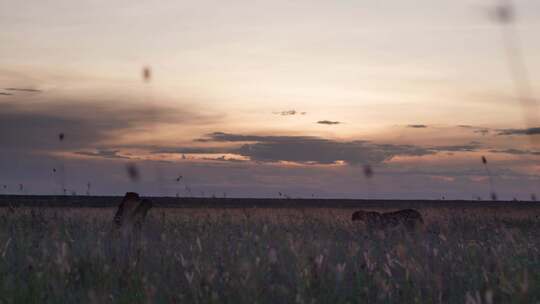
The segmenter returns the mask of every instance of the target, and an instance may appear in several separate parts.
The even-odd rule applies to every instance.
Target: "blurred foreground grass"
[[[140,234],[127,237],[111,233],[113,209],[33,209],[4,210],[0,214],[0,303],[540,303],[540,223],[537,210],[522,212],[496,212],[480,209],[420,209],[426,220],[425,228],[412,234],[398,228],[384,231],[368,231],[361,224],[349,222],[351,210],[339,209],[155,209]]]

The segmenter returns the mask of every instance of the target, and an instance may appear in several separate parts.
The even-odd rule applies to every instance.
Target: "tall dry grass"
[[[426,219],[426,226],[413,234],[399,228],[383,231],[368,231],[361,225],[349,221],[351,210],[341,209],[154,209],[141,234],[126,237],[111,233],[113,209],[18,209],[12,212],[5,210],[0,215],[0,301],[7,303],[367,303],[534,303],[540,301],[540,247],[538,211],[518,212],[485,210],[437,209],[420,210]]]

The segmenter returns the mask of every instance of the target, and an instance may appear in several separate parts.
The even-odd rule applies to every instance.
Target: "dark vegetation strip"
[[[197,208],[201,207],[208,208],[248,208],[252,207],[267,208],[376,208],[382,209],[439,207],[444,208],[495,208],[499,207],[534,208],[540,208],[540,203],[528,201],[482,201],[460,200],[375,200],[349,199],[283,199],[261,198],[211,198],[189,197],[184,198],[166,197],[146,197],[153,201],[158,208]],[[0,207],[16,206],[21,207],[93,207],[97,208],[110,207],[116,207],[121,200],[123,196],[58,196],[36,195],[0,195]]]

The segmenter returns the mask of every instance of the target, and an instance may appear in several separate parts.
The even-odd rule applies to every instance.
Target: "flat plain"
[[[502,202],[287,200],[184,199],[182,204],[161,197],[140,231],[125,233],[113,229],[112,218],[119,198],[88,198],[68,197],[53,199],[3,196],[0,201],[3,206],[0,210],[0,302],[5,303],[389,303],[540,303],[540,207],[534,203]],[[413,232],[400,227],[385,229],[370,229],[361,223],[350,221],[351,212],[358,209],[385,211],[414,207],[424,216],[424,225]]]

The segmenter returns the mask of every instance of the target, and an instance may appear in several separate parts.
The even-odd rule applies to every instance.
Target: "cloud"
[[[299,112],[295,110],[285,110],[287,111],[273,112],[273,114],[277,115],[286,116],[301,115],[305,115],[308,113],[304,112]]]
[[[477,142],[471,142],[471,143],[464,145],[441,146],[437,146],[429,148],[431,151],[444,152],[444,151],[451,152],[470,152],[478,150],[480,148],[480,144]]]
[[[285,161],[309,164],[330,164],[342,161],[348,164],[371,163],[380,163],[391,159],[396,156],[421,156],[445,152],[469,152],[479,150],[480,144],[474,141],[464,145],[440,146],[426,147],[410,145],[383,144],[360,140],[350,141],[340,141],[312,136],[274,136],[233,134],[221,132],[215,132],[195,141],[208,143],[218,142],[245,143],[237,148],[230,148],[214,147],[202,149],[200,153],[233,153],[261,162],[274,162]],[[178,149],[179,154],[186,149]]]
[[[472,130],[473,133],[481,134],[483,136],[487,135],[492,131],[488,128],[484,127],[480,127],[469,125],[458,125],[459,128],[469,129]]]
[[[331,164],[341,161],[351,164],[368,163],[380,163],[397,155],[420,155],[429,154],[429,152],[409,147],[397,146],[390,146],[384,147],[368,144],[361,142],[348,142],[342,143],[330,141],[303,141],[299,142],[282,143],[276,142],[266,142],[244,145],[237,151],[240,155],[248,157],[253,161],[272,162],[285,161],[301,163]]]
[[[468,152],[475,151],[481,148],[481,144],[477,142],[472,142],[462,145],[440,146],[422,147],[424,146],[376,143],[363,140],[341,141],[313,136],[278,136],[234,134],[222,132],[214,132],[193,141],[200,143],[205,143],[206,146],[198,147],[161,147],[152,149],[150,153],[207,154],[235,154],[257,162],[278,162],[283,161],[304,164],[331,164],[342,162],[349,164],[359,164],[366,163],[375,164],[389,160],[396,156],[419,156],[430,155],[442,152]],[[215,146],[218,142],[221,146]],[[224,146],[223,143],[230,143]]]
[[[112,150],[104,149],[102,150],[98,149],[98,150],[94,152],[86,151],[80,151],[74,152],[77,154],[87,156],[97,157],[113,159],[129,159],[131,158],[125,156],[119,155],[119,150]]]
[[[112,150],[114,144],[120,136],[126,137],[130,134],[134,134],[149,130],[157,123],[178,124],[203,124],[214,122],[218,117],[176,108],[123,102],[103,101],[69,102],[65,101],[31,102],[0,102],[0,138],[2,138],[2,149],[27,149],[33,151],[57,151],[93,149],[101,146]],[[57,139],[60,133],[65,133],[65,139],[61,142]]]
[[[429,127],[427,125],[419,124],[413,124],[411,125],[406,126],[409,128],[425,128]]]
[[[341,161],[349,164],[372,163],[380,163],[399,155],[406,156],[419,156],[437,153],[434,150],[408,145],[377,144],[365,141],[340,141],[310,136],[265,136],[232,134],[220,132],[216,132],[207,135],[204,142],[245,142],[239,148],[227,148],[226,152],[240,155],[259,162],[278,162],[282,161],[309,164],[333,164]]]
[[[518,129],[502,129],[498,130],[498,135],[539,135],[540,133],[540,127],[532,127],[534,128]]]
[[[35,93],[42,92],[42,90],[26,88],[15,88],[11,87],[9,88],[5,88],[4,90],[12,91],[25,92],[31,92]]]
[[[206,158],[202,158],[203,160],[216,161],[233,162],[237,163],[244,162],[245,162],[245,160],[234,158],[226,158],[223,154],[223,156],[215,158],[211,158],[207,157]]]
[[[155,148],[151,150],[152,153],[157,154],[163,153],[165,154],[169,153],[188,154],[217,154],[230,153],[234,150],[224,147],[158,147],[160,148]]]
[[[479,129],[472,131],[475,133],[481,134],[483,136],[487,135],[488,133],[489,135],[490,130],[488,129]]]
[[[0,95],[6,96],[10,96],[14,94],[4,92],[0,92]]]
[[[222,132],[213,132],[215,133],[207,134],[204,138],[196,139],[196,141],[205,142],[284,142],[282,143],[291,142],[302,141],[306,140],[315,141],[317,140],[322,141],[326,140],[318,137],[308,136],[276,136],[254,135],[250,135],[234,134]]]
[[[341,122],[337,121],[322,120],[317,122],[318,124],[333,125],[341,124]]]
[[[540,155],[540,152],[538,151],[523,150],[515,149],[504,149],[502,150],[490,150],[490,152],[495,153],[500,153],[516,155]]]

